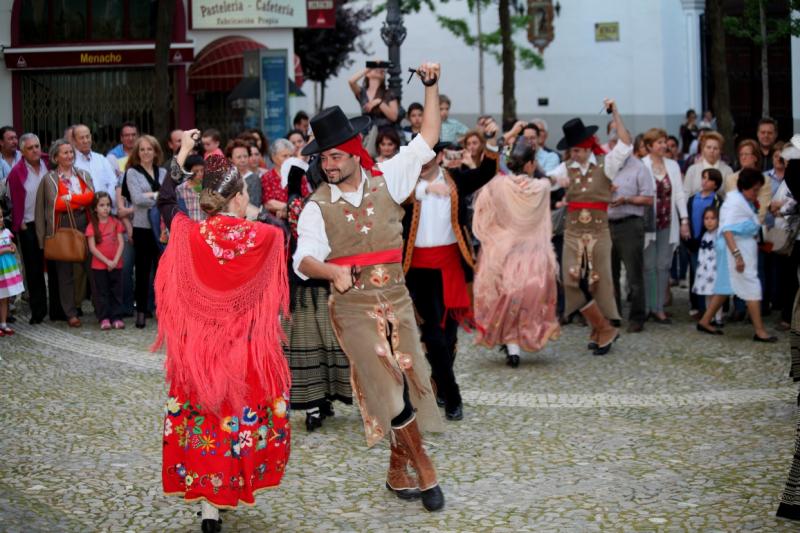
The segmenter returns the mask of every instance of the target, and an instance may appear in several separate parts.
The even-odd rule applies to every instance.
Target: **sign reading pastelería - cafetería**
[[[308,25],[306,0],[191,0],[191,17],[190,24],[192,29],[261,28],[300,28]]]

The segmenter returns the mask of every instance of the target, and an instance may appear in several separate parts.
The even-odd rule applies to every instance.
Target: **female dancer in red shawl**
[[[224,158],[208,158],[199,205],[210,217],[198,224],[178,211],[174,190],[185,160],[194,145],[198,130],[185,131],[180,148],[158,198],[158,206],[170,232],[169,244],[161,260],[156,278],[156,297],[158,309],[158,336],[154,348],[167,343],[166,373],[170,386],[163,431],[163,487],[166,494],[179,494],[186,500],[202,500],[202,532],[221,530],[217,508],[234,508],[238,503],[253,504],[255,491],[279,485],[289,454],[288,393],[291,379],[280,345],[282,334],[279,314],[287,312],[288,286],[284,237],[280,229],[244,219],[249,200],[242,176]]]

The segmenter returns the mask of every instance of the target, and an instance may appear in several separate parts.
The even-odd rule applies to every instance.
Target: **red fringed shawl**
[[[223,408],[239,412],[255,394],[270,398],[289,392],[291,378],[281,345],[284,336],[280,323],[280,314],[288,313],[288,287],[286,255],[282,233],[275,227],[219,215],[203,223],[194,222],[184,215],[177,215],[172,222],[170,243],[161,259],[155,280],[158,321],[158,335],[151,349],[155,351],[166,341],[167,353],[165,365],[167,380],[206,409],[219,414]],[[254,374],[261,390],[248,390],[247,374]]]

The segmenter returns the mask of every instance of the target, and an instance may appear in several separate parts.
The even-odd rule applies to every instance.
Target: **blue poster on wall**
[[[288,101],[287,54],[286,50],[261,50],[262,100],[263,111],[262,118],[262,130],[270,141],[284,136],[288,130]]]

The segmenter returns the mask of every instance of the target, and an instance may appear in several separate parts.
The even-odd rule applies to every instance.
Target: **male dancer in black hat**
[[[566,187],[567,214],[562,264],[562,277],[565,294],[565,315],[580,311],[592,328],[589,346],[595,355],[605,355],[618,337],[618,330],[608,322],[620,319],[615,299],[611,265],[611,240],[609,230],[607,209],[612,200],[612,181],[632,151],[631,139],[613,100],[604,100],[604,106],[612,112],[620,141],[608,155],[600,146],[595,135],[598,126],[585,126],[579,117],[572,119],[563,124],[564,137],[556,147],[560,150],[569,150],[570,158],[548,174]],[[594,157],[605,155],[600,164]]]
[[[311,197],[299,218],[297,248],[293,258],[295,271],[301,276],[329,280],[333,287],[329,304],[331,320],[340,344],[350,361],[352,391],[362,413],[368,447],[391,433],[391,457],[386,486],[402,499],[421,498],[424,508],[433,512],[444,507],[444,498],[432,462],[423,449],[419,426],[428,430],[441,430],[441,421],[430,382],[430,371],[421,348],[413,307],[405,283],[402,266],[402,220],[404,211],[400,204],[412,193],[423,165],[435,157],[432,148],[438,139],[440,126],[438,80],[440,69],[439,64],[425,63],[416,71],[425,84],[425,109],[420,134],[392,158],[376,166],[363,147],[359,132],[370,122],[365,116],[349,122],[338,107],[328,108],[310,120],[315,139],[302,150],[304,155],[318,153],[326,180]],[[412,479],[407,469],[410,464],[419,480]]]

